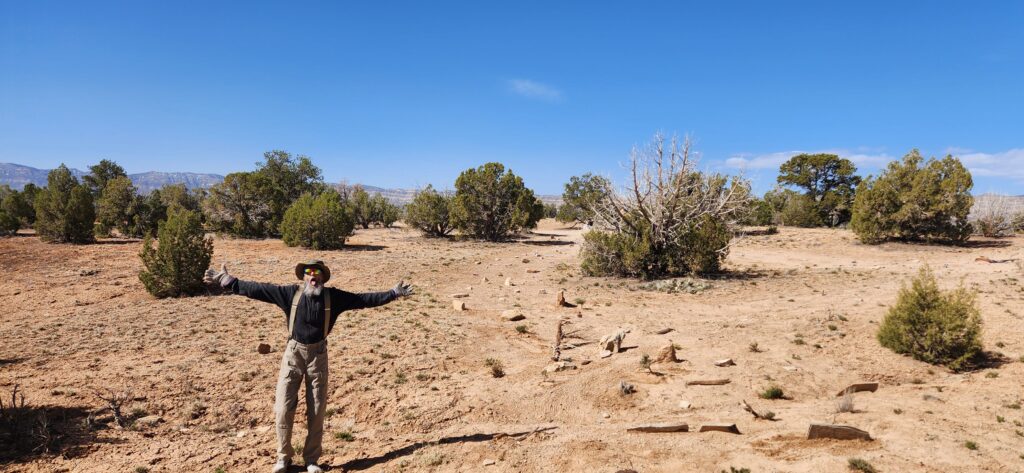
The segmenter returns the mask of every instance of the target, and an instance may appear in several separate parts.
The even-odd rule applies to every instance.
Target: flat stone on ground
[[[819,439],[823,438],[843,440],[872,440],[868,432],[849,426],[829,424],[811,424],[808,431],[808,439]]]

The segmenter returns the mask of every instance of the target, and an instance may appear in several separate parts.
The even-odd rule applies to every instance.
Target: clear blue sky
[[[917,146],[927,155],[958,154],[975,173],[975,192],[1024,192],[1024,1],[955,2],[691,2],[247,2],[183,1],[69,2],[0,0],[0,161],[51,169],[61,162],[83,169],[103,158],[117,161],[131,173],[153,170],[224,173],[252,169],[265,150],[280,149],[310,156],[331,182],[342,180],[389,187],[450,186],[461,170],[490,161],[504,162],[540,193],[558,194],[569,176],[589,171],[620,178],[631,146],[647,141],[656,130],[692,134],[704,168],[732,172],[743,170],[761,192],[772,186],[779,162],[799,151],[833,151],[855,160],[866,175]]]

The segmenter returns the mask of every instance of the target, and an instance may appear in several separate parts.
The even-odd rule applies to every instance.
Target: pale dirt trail
[[[895,244],[860,246],[849,231],[784,229],[777,235],[745,237],[737,242],[728,258],[729,277],[710,280],[711,288],[696,294],[672,294],[636,289],[636,281],[580,277],[577,258],[581,232],[547,221],[528,240],[502,244],[432,240],[399,228],[359,231],[345,251],[317,252],[285,247],[279,240],[215,240],[215,257],[243,279],[292,284],[294,262],[315,256],[332,266],[332,285],[354,291],[385,290],[404,277],[418,286],[418,295],[380,308],[347,313],[330,338],[331,392],[324,461],[362,471],[641,471],[719,471],[732,466],[758,472],[844,471],[849,457],[866,458],[880,471],[1024,471],[1024,411],[1020,410],[1024,347],[1024,276],[1013,263],[987,264],[974,258],[1021,258],[1024,246],[1019,238],[980,242],[966,248]],[[64,456],[40,455],[0,467],[0,471],[216,471],[269,471],[274,444],[271,426],[274,384],[284,338],[283,315],[273,306],[236,297],[212,296],[155,301],[137,280],[139,244],[48,245],[29,235],[0,240],[0,266],[9,277],[0,283],[0,300],[8,309],[0,323],[0,393],[19,383],[31,404],[87,411],[101,406],[90,389],[132,385],[138,398],[128,407],[164,419],[158,425],[120,431],[101,414],[98,430],[68,445]],[[947,289],[961,282],[979,290],[986,348],[1004,354],[1007,362],[994,368],[957,375],[881,349],[873,334],[901,284],[927,262]],[[735,423],[743,434],[711,433],[638,434],[624,431],[637,423],[687,421],[692,431],[707,423]],[[804,438],[810,422],[846,423],[871,432],[874,442],[809,441]],[[558,318],[568,318],[567,341],[581,346],[563,352],[578,369],[544,375]],[[856,381],[879,381],[879,392],[855,395],[855,413],[835,414],[835,392]],[[595,340],[623,326],[631,328],[622,353],[599,359]],[[639,368],[642,354],[653,355],[669,341],[679,345],[680,364],[654,364],[654,375]],[[466,434],[528,431],[540,427],[555,428],[521,437],[469,438],[437,446],[421,443]],[[772,383],[784,388],[788,400],[760,400],[756,393]],[[777,421],[755,420],[739,406],[741,400],[776,415]],[[553,306],[558,288],[582,305],[572,309]],[[730,378],[725,386],[685,386],[688,379]],[[506,376],[494,379],[484,363],[489,357],[503,362]],[[468,293],[466,312],[452,310],[452,293]],[[527,318],[519,323],[500,320],[504,310],[520,310]],[[623,379],[637,387],[637,393],[622,397],[617,388]],[[272,345],[271,355],[256,354],[260,341]],[[733,358],[737,366],[716,367],[714,360]],[[980,447],[972,452],[963,446],[969,439]],[[351,442],[334,435],[351,432]]]

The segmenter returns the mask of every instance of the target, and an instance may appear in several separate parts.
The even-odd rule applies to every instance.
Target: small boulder
[[[688,410],[692,408],[692,403],[686,400],[681,400],[677,406],[681,409]]]
[[[453,309],[456,311],[462,311],[466,310],[466,305],[464,301],[460,300],[453,300]]]
[[[564,371],[578,369],[575,365],[569,362],[564,361],[560,361],[551,364],[544,368],[543,372],[548,373],[552,373]]]
[[[502,312],[501,317],[502,320],[510,322],[524,320],[526,317],[520,311],[514,310],[507,310]]]
[[[868,432],[850,426],[827,424],[811,424],[808,433],[808,439],[817,439],[824,438],[842,440],[872,440]]]
[[[155,415],[148,415],[135,420],[134,424],[138,426],[147,427],[151,427],[155,426],[164,421],[161,416]]]
[[[660,349],[653,362],[658,363],[675,363],[679,361],[676,356],[676,352],[674,343],[670,340],[668,344]]]
[[[515,286],[514,285],[510,277],[508,278],[506,278],[504,284],[507,287]]]
[[[271,346],[268,344],[264,343],[260,343],[257,347],[257,353],[262,354],[269,354],[271,351]]]
[[[731,366],[735,366],[736,363],[730,358],[725,358],[727,359],[718,360],[714,362],[715,365],[721,367]]]

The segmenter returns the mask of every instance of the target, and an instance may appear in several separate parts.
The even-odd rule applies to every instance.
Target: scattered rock
[[[451,294],[451,297],[454,299],[465,298],[469,297],[470,294],[468,293],[454,293],[456,294]]]
[[[458,300],[453,300],[453,307],[455,311],[462,311],[466,310],[466,305],[464,301]]]
[[[619,470],[618,470],[614,473],[639,473],[635,470],[631,469],[621,469]],[[554,238],[553,235],[552,238]]]
[[[731,383],[730,379],[707,379],[705,380],[695,380],[687,381],[686,384],[687,386],[696,385],[723,385]]]
[[[561,307],[575,307],[575,305],[567,302],[564,295],[564,290],[559,290],[557,297],[556,306]]]
[[[612,354],[612,352],[608,350],[601,350],[603,351],[599,352],[599,357],[602,358],[606,358],[611,356]]]
[[[688,410],[692,408],[692,404],[689,401],[685,400],[681,400],[677,406],[681,409]]]
[[[933,401],[944,402],[942,399],[932,395],[928,394],[924,394],[922,397],[923,400],[929,401]]]
[[[534,269],[530,269],[526,270],[526,272],[531,274],[535,274],[540,272],[540,270]]]
[[[866,391],[869,392],[876,392],[878,388],[879,384],[876,382],[872,382],[868,383],[859,383],[853,384],[836,394],[836,398],[842,396],[847,392],[853,393]]]
[[[149,415],[135,420],[134,424],[138,426],[149,427],[155,426],[164,421],[163,418],[157,415]]]
[[[600,349],[604,351],[610,351],[614,353],[620,352],[622,343],[627,334],[630,333],[630,329],[621,329],[616,332],[605,336],[600,339],[599,344]]]
[[[502,320],[511,322],[512,321],[518,321],[522,320],[526,318],[522,313],[516,310],[507,310],[502,312],[501,317]]]
[[[737,434],[741,433],[735,424],[703,424],[698,432],[713,432],[713,431],[730,433]]]
[[[580,362],[581,366],[585,366],[593,362],[591,361],[593,360],[584,360]]]
[[[483,277],[481,281],[483,283],[488,283],[489,281],[490,280],[486,277]]]
[[[619,390],[620,388],[620,393],[624,395],[628,395],[636,392],[635,386],[623,380],[624,381],[620,381]]]
[[[682,432],[689,432],[688,424],[684,423],[663,423],[659,424],[649,424],[628,428],[627,431],[634,432],[659,433]]]
[[[271,346],[268,344],[264,343],[260,343],[257,347],[257,353],[262,354],[269,354],[271,351]]]
[[[510,277],[505,279],[504,285],[508,287],[514,286],[514,284],[511,279]]]
[[[670,340],[669,340],[668,344],[660,349],[653,362],[658,363],[666,363],[668,362],[675,363],[679,361],[676,356],[676,352],[674,343]]]
[[[712,287],[710,283],[708,282],[691,278],[679,278],[675,279],[671,279],[655,281],[638,285],[639,289],[651,290],[669,293],[683,292],[691,294],[696,294]]]
[[[482,466],[491,466],[496,464],[496,461],[492,459],[487,459],[482,462]]]
[[[727,359],[718,360],[714,362],[715,365],[721,367],[731,366],[735,366],[736,363],[730,358],[725,358]]]
[[[608,413],[603,413],[602,416],[605,419],[607,419],[611,417],[612,416]]]
[[[78,273],[79,276],[90,276],[98,274],[101,271],[98,269],[80,269]]]
[[[826,424],[811,424],[808,431],[808,439],[819,439],[823,438],[843,440],[872,440],[868,432],[849,426]]]
[[[655,334],[662,335],[666,334],[675,330],[674,329],[666,327],[667,328],[663,328],[655,332]]]
[[[523,264],[528,263],[531,261],[527,258],[524,258],[521,260]]]
[[[565,361],[561,361],[550,364],[544,368],[543,372],[548,373],[552,373],[564,371],[578,369],[575,365],[569,362]]]

